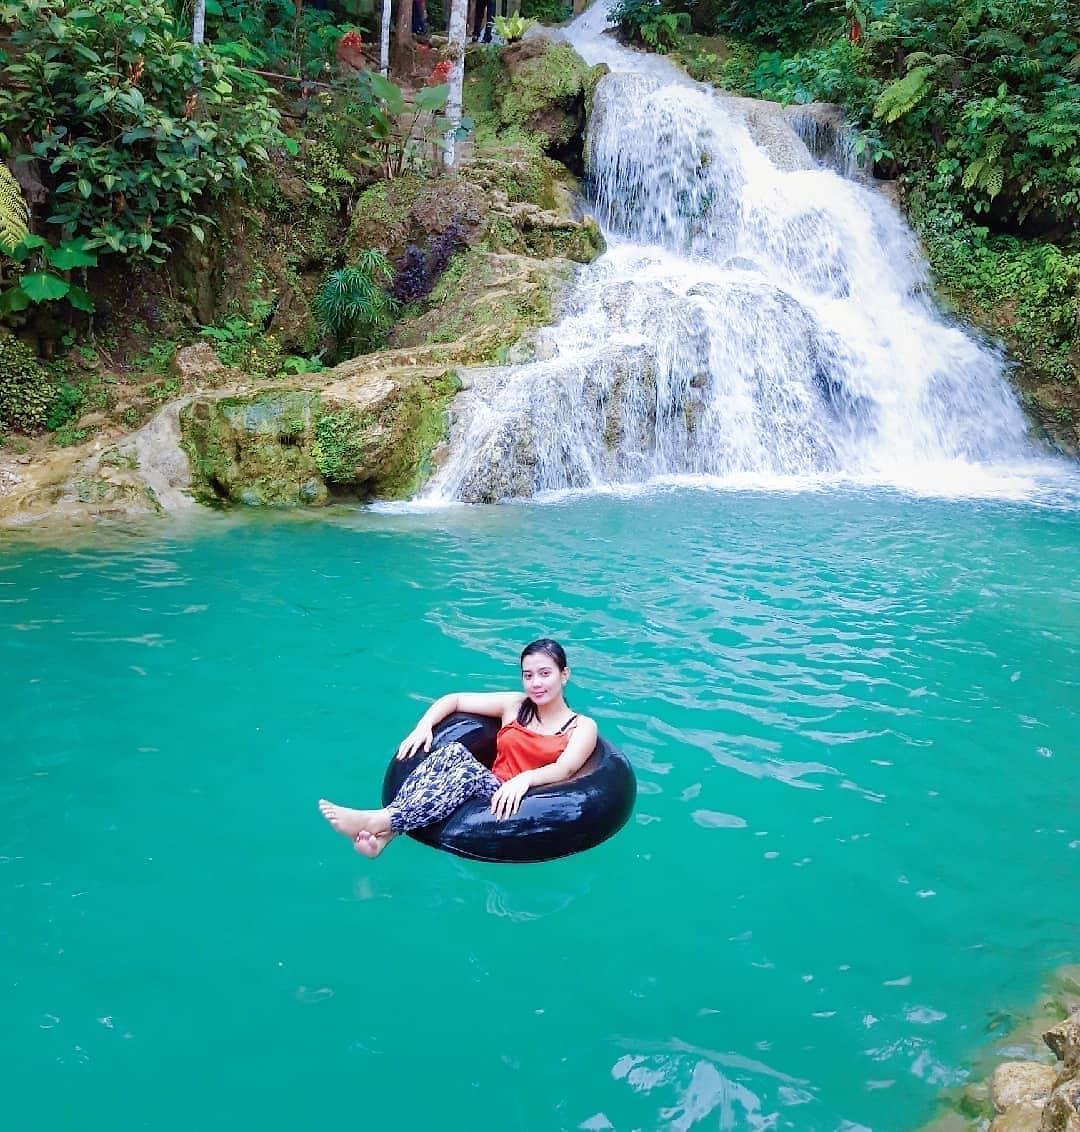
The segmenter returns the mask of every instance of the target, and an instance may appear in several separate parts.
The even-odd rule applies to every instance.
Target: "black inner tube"
[[[516,815],[500,821],[491,814],[488,802],[477,799],[465,803],[443,821],[410,832],[410,836],[427,845],[473,860],[522,863],[555,859],[593,847],[620,830],[632,812],[636,795],[636,779],[627,758],[601,737],[594,751],[574,777],[559,784],[534,788],[526,794]],[[456,712],[434,728],[432,750],[451,741],[461,742],[484,766],[493,766],[499,720]],[[384,806],[391,802],[407,776],[428,756],[422,752],[401,761],[392,756],[384,778],[382,796]]]

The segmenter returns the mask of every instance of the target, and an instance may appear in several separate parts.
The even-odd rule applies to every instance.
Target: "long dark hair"
[[[541,638],[526,645],[520,654],[519,667],[523,666],[525,658],[530,655],[542,654],[550,658],[561,672],[568,667],[565,650],[555,639]],[[519,708],[517,719],[518,723],[524,726],[538,718],[537,706],[527,695]]]

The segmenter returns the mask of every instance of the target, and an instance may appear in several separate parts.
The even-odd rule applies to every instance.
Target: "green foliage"
[[[86,237],[88,248],[161,260],[169,237],[185,230],[202,240],[207,222],[203,202],[249,180],[251,163],[266,160],[269,147],[282,141],[267,85],[211,45],[195,49],[182,34],[166,0],[87,0],[74,7],[61,0],[23,0],[0,4],[0,19],[13,28],[11,53],[0,65],[0,80],[7,89],[0,105],[0,130],[27,139],[36,170],[48,190],[48,223],[59,226],[65,238]]]
[[[369,142],[385,177],[389,180],[412,169],[424,169],[428,151],[435,157],[445,150],[451,125],[443,113],[449,97],[449,84],[419,88],[410,100],[406,98],[402,88],[377,73],[364,71],[359,77],[359,90],[368,107],[367,128]],[[454,135],[458,139],[464,138],[472,127],[471,120],[463,118]]]
[[[507,43],[515,42],[521,39],[526,31],[535,21],[522,15],[521,11],[509,16],[495,16],[494,21],[495,30],[502,39]]]
[[[250,311],[227,316],[215,325],[202,327],[199,334],[213,343],[214,351],[225,365],[238,369],[251,377],[275,377],[281,372],[284,356],[282,346],[276,335],[265,328],[272,309],[271,304],[263,299],[252,303]]]
[[[964,295],[968,314],[1010,336],[1017,353],[1035,370],[1065,385],[1076,384],[1069,354],[1080,335],[1080,251],[1069,251],[1044,241],[1024,241],[1012,236],[991,236],[985,228],[953,224],[955,216],[937,211],[920,217],[926,247],[939,285],[952,295]]]
[[[206,38],[218,44],[219,51],[243,65],[316,77],[333,65],[338,42],[347,31],[355,29],[353,24],[337,24],[329,10],[302,4],[298,19],[296,7],[290,0],[206,0]],[[189,8],[187,4],[173,3],[174,10]]]
[[[394,311],[394,301],[386,291],[393,278],[393,268],[384,255],[375,249],[362,251],[356,264],[333,271],[324,278],[313,301],[313,310],[327,332],[343,341],[369,341],[390,324]]]
[[[805,103],[817,101],[864,105],[876,87],[865,52],[846,38],[839,38],[822,48],[811,48],[788,57],[777,51],[759,52],[745,46],[735,49],[720,70],[723,85],[733,87],[750,96],[788,103]]]
[[[6,165],[0,162],[0,249],[11,249],[28,234],[29,211],[17,181]]]
[[[808,40],[830,22],[830,5],[818,3],[806,3],[802,0],[695,0],[684,0],[677,6],[691,13],[695,27],[706,33],[733,36],[756,45],[790,45]]]
[[[891,124],[911,111],[931,90],[930,76],[934,74],[934,67],[930,65],[914,66],[905,76],[894,81],[886,87],[878,98],[873,111],[874,117],[883,118],[886,124]]]
[[[681,34],[688,32],[690,27],[690,17],[687,11],[678,10],[678,5],[667,0],[615,0],[609,10],[610,17],[629,38],[638,40],[663,55],[675,44]]]
[[[86,312],[94,311],[94,303],[85,289],[72,283],[66,276],[74,269],[96,266],[99,257],[89,249],[89,242],[86,237],[63,240],[55,247],[40,235],[25,235],[9,252],[11,260],[22,267],[22,272],[12,285],[0,294],[0,315],[8,315],[25,310],[33,304],[64,300],[74,309]]]
[[[0,333],[0,425],[30,433],[45,426],[57,395],[57,389],[49,374],[38,361],[30,347],[10,334]]]
[[[824,100],[840,103],[866,136],[866,144],[888,176],[900,176],[909,189],[956,203],[964,217],[1003,231],[1028,226],[1040,232],[1074,226],[1080,200],[1080,3],[1051,0],[901,0],[832,6],[830,40],[827,23],[816,32],[804,26],[799,51],[759,51],[763,28],[775,40],[785,38],[766,20],[751,32],[745,22],[759,5],[740,5],[741,16],[734,24],[753,41],[736,48],[720,72],[723,85],[753,95],[788,101]],[[938,167],[943,154],[955,165],[946,179]],[[851,35],[857,21],[861,34]]]
[[[563,0],[522,0],[521,14],[527,18],[546,24],[561,23],[571,18],[573,10],[572,6]]]
[[[1080,7],[1072,0],[1065,4],[1043,0],[1003,3],[972,0],[947,5],[943,0],[902,0],[868,28],[867,46],[880,73],[905,71],[883,89],[873,112],[895,136],[891,146],[910,183],[925,189],[942,188],[959,200],[965,216],[986,218],[993,226],[1072,224],[1080,202],[1080,79],[1073,63],[1080,52]],[[944,186],[933,169],[942,151],[957,162],[957,174]]]
[[[345,408],[337,411],[323,413],[317,420],[315,426],[315,439],[312,449],[312,457],[321,475],[328,483],[348,483],[353,479],[357,465],[362,462],[364,454],[364,423],[355,409]]]
[[[45,419],[45,427],[51,431],[60,429],[79,416],[86,398],[85,389],[66,380],[61,380],[55,387],[55,394]]]

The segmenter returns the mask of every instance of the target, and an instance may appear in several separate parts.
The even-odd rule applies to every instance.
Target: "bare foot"
[[[396,835],[391,832],[375,835],[365,831],[361,831],[354,836],[353,840],[355,850],[362,855],[373,859],[379,855]]]
[[[331,826],[344,835],[354,839],[361,833],[376,837],[390,833],[390,819],[387,809],[373,810],[361,810],[340,806],[321,798],[318,808]]]

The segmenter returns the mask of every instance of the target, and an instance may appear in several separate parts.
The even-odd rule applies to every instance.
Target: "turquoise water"
[[[912,1128],[933,1113],[939,1088],[962,1081],[1000,1010],[1023,1008],[1053,966],[1080,959],[1074,891],[1080,862],[1077,681],[1080,667],[1080,512],[1014,503],[936,502],[878,493],[780,495],[676,490],[491,509],[237,521],[214,517],[147,533],[112,531],[75,550],[8,539],[0,551],[0,674],[7,736],[0,799],[0,1054],[5,1129],[311,1128],[325,1123],[449,1129]],[[430,698],[453,688],[514,688],[517,646],[542,632],[565,640],[573,668],[572,697],[635,762],[641,790],[635,820],[598,850],[544,866],[473,865],[404,841],[375,863],[360,859],[317,815],[316,798],[373,802],[388,754]]]

